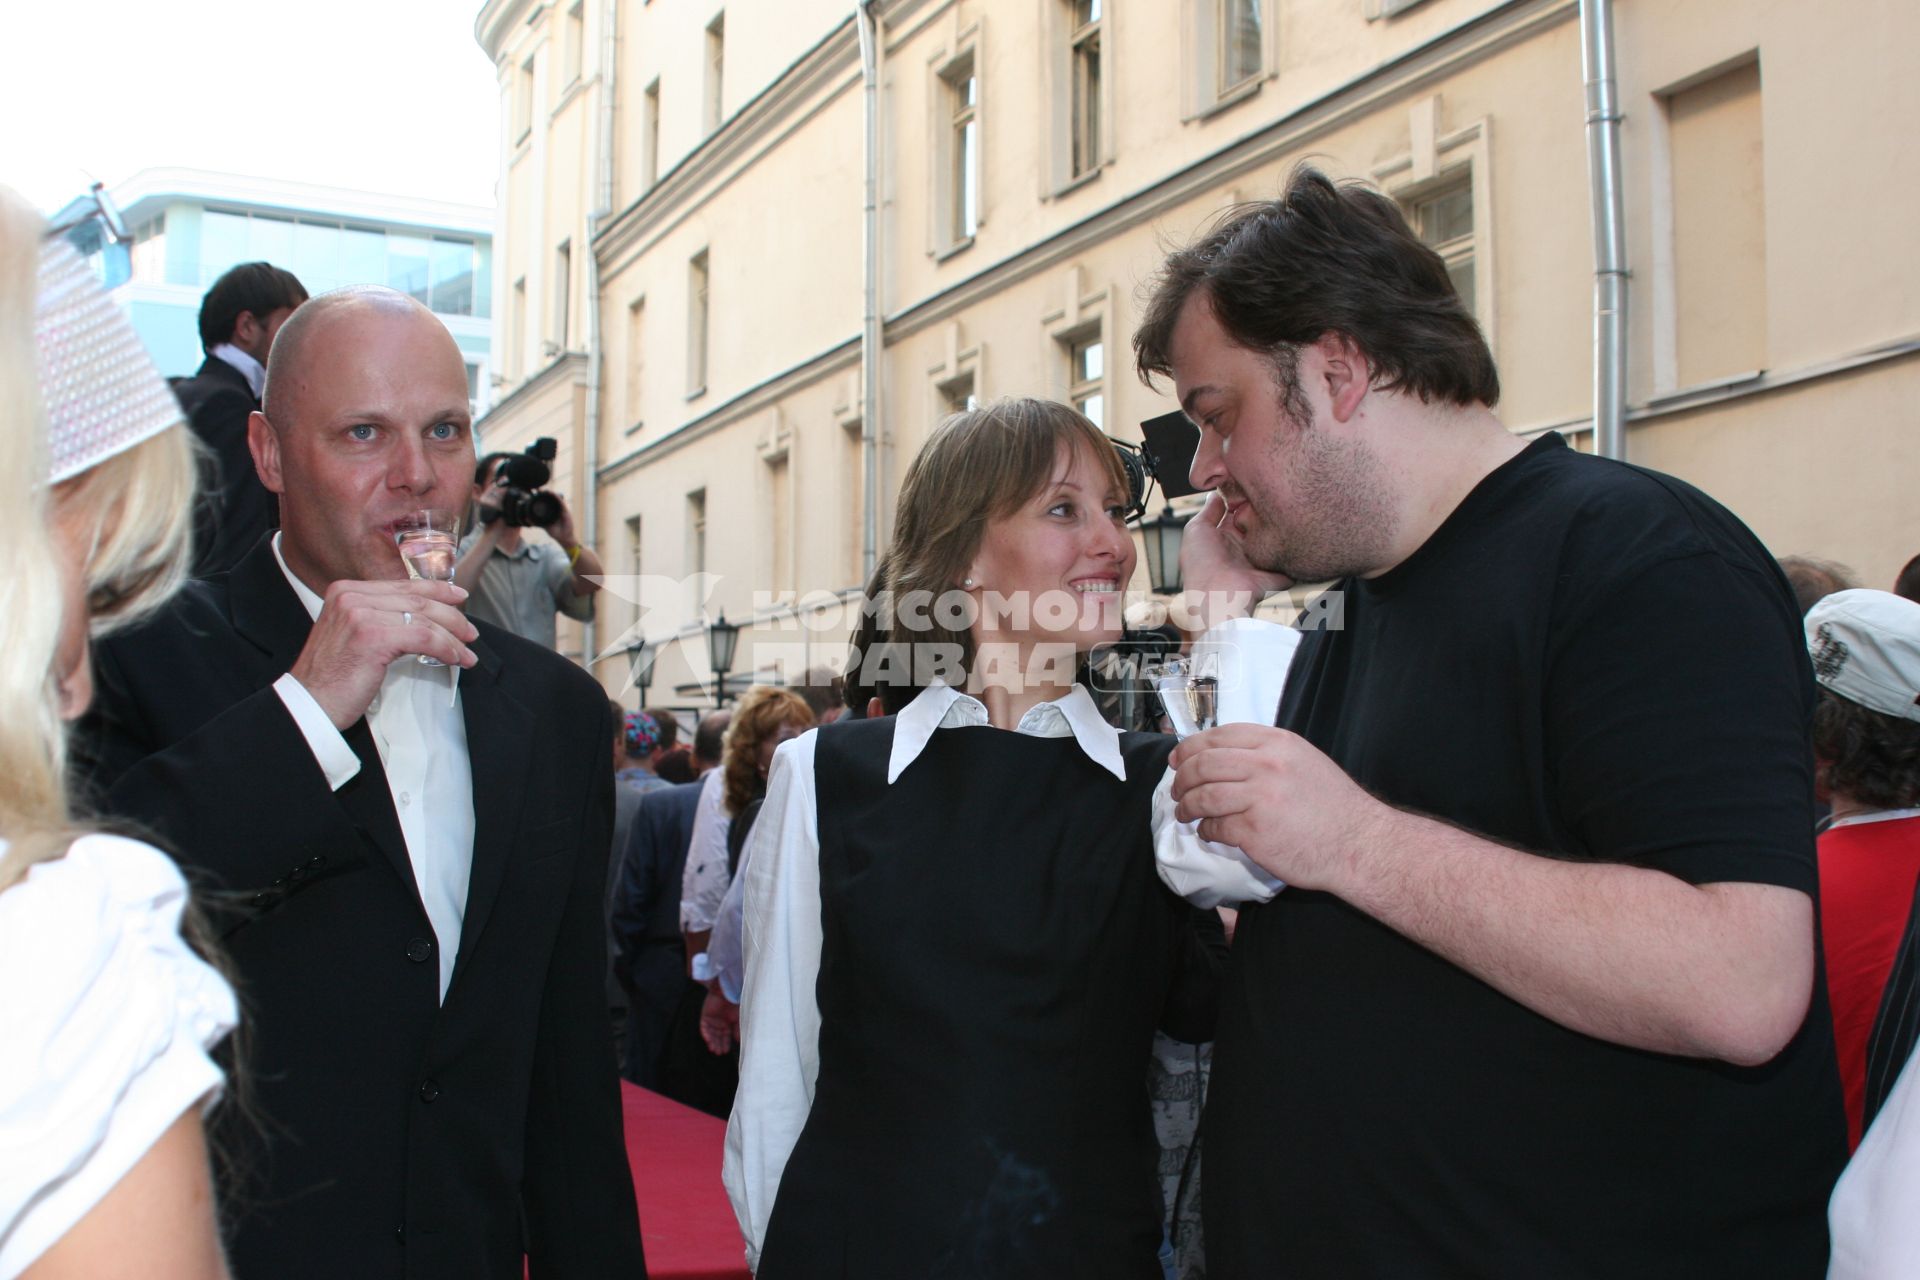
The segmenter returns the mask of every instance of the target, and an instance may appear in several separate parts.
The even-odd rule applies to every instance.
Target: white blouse
[[[225,980],[186,945],[179,930],[188,890],[173,861],[148,844],[96,833],[76,840],[63,857],[34,864],[23,879],[0,893],[0,1278],[15,1278],[83,1218],[189,1108],[212,1104],[224,1082],[207,1051],[233,1028],[238,1018],[234,993]]]

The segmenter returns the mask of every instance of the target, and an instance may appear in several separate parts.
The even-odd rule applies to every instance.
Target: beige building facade
[[[696,707],[712,700],[704,628],[698,609],[642,609],[619,582],[716,575],[706,611],[743,624],[733,679],[793,680],[807,664],[841,660],[865,560],[861,513],[871,497],[883,542],[903,468],[933,425],[969,400],[1032,393],[1076,402],[1115,436],[1137,440],[1139,421],[1176,407],[1133,377],[1129,337],[1159,258],[1234,203],[1273,195],[1300,160],[1390,191],[1446,261],[1492,342],[1503,380],[1502,418],[1518,433],[1561,430],[1591,448],[1594,270],[1577,0],[878,0],[870,9],[877,31],[877,272],[869,274],[866,238],[867,112],[859,8],[852,0],[489,0],[475,30],[500,69],[505,126],[495,256],[497,405],[481,425],[486,448],[519,448],[541,434],[560,440],[558,486],[582,513],[614,581],[593,627],[561,638],[619,694],[636,634],[658,645],[648,703]],[[1630,283],[1627,458],[1694,482],[1740,514],[1775,552],[1831,556],[1881,588],[1919,547],[1920,263],[1907,222],[1920,188],[1920,154],[1903,136],[1920,98],[1902,52],[1920,38],[1920,9],[1849,0],[1818,6],[1751,0],[1620,0],[1615,12]],[[862,379],[862,323],[870,301],[879,316],[875,378]],[[877,453],[874,493],[865,484],[868,435]]]

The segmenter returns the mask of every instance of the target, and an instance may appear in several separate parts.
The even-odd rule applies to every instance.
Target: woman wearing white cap
[[[88,637],[143,616],[177,588],[188,565],[195,464],[177,407],[123,317],[64,242],[46,242],[44,222],[12,194],[0,189],[0,538],[9,560],[0,582],[0,1028],[0,1276],[224,1278],[200,1114],[223,1084],[207,1050],[234,1026],[231,988],[181,937],[187,889],[169,858],[142,842],[86,829],[72,819],[65,791],[65,728],[91,701]]]

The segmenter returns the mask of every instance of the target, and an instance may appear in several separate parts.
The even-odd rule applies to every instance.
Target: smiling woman
[[[1190,909],[1156,879],[1156,862],[1195,840],[1173,820],[1166,765],[1172,739],[1113,730],[1073,676],[1076,656],[1120,632],[1120,602],[1135,559],[1122,514],[1124,483],[1113,445],[1081,414],[1061,405],[1018,399],[950,417],[915,458],[901,491],[894,540],[875,590],[892,589],[848,678],[895,715],[826,725],[778,749],[763,809],[741,860],[747,946],[740,1083],[728,1137],[725,1180],[761,1278],[1093,1275],[1131,1280],[1160,1276],[1161,1208],[1146,1078],[1155,1028],[1192,1042],[1209,1038],[1224,940],[1216,915]]]

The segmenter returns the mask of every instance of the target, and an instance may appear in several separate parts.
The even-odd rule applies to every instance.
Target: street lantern
[[[1180,554],[1186,519],[1176,515],[1169,504],[1158,516],[1139,524],[1151,587],[1155,594],[1172,595],[1182,590]]]
[[[710,667],[715,677],[715,694],[716,706],[725,705],[725,679],[733,664],[740,625],[727,623],[723,610],[709,626],[708,638]]]
[[[656,647],[642,640],[630,645],[626,650],[630,665],[631,685],[638,690],[639,700],[644,704],[647,690],[650,684],[657,652]]]

